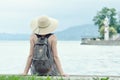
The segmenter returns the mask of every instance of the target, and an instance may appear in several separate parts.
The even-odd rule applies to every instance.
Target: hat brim
[[[50,23],[50,25],[48,27],[44,28],[39,28],[38,25],[38,21],[37,23],[38,19],[39,18],[34,18],[36,19],[32,20],[31,25],[32,32],[37,34],[41,34],[42,35],[52,33],[58,26],[58,21],[56,19],[50,18],[49,17]]]

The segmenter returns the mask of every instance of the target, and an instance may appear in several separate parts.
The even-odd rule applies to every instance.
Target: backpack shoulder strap
[[[48,34],[44,37],[48,38],[52,35],[54,34],[52,33]]]
[[[50,33],[44,36],[47,38],[48,38],[52,35],[54,34],[52,33]],[[42,35],[36,34],[35,34],[37,37],[38,38],[42,37]]]
[[[35,34],[37,37],[38,38],[43,37],[41,35],[37,34]]]

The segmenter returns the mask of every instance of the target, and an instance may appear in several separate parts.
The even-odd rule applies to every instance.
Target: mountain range
[[[58,40],[68,40],[66,41],[72,40],[70,41],[75,40],[80,40],[82,38],[87,38],[98,37],[99,36],[98,27],[94,25],[90,24],[85,24],[87,25],[74,26],[69,28],[62,31],[57,32],[53,33],[57,36]],[[0,40],[29,40],[30,36],[30,34],[14,34],[4,33],[0,33]]]

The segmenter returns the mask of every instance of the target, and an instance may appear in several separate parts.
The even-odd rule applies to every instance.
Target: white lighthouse
[[[106,19],[105,17],[103,24],[104,22],[104,28],[105,26],[104,31],[104,40],[109,40],[109,20],[107,16],[106,15]]]

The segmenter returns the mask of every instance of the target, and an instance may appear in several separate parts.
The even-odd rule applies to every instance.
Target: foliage
[[[117,32],[120,33],[120,23],[117,27]]]
[[[105,77],[99,78],[100,77],[96,77],[92,79],[95,80],[109,80],[109,77]]]
[[[0,80],[76,80],[76,79],[71,79],[69,78],[70,79],[64,78],[61,76],[52,77],[52,76],[20,76],[20,75],[0,75]],[[92,80],[109,80],[109,77],[102,77],[101,79],[100,77],[93,77]],[[83,80],[82,78],[79,78],[79,80]],[[88,80],[88,79],[84,79],[84,80]],[[78,80],[78,79],[77,79]]]
[[[52,80],[52,78],[48,76],[46,78],[44,77],[31,76],[22,76],[10,75],[12,76],[8,75],[10,76],[6,75],[7,76],[3,75],[1,77],[0,75],[0,80]]]
[[[117,34],[117,32],[114,27],[109,27],[109,36],[111,37],[116,34]],[[101,38],[103,39],[104,37],[104,28],[106,27],[102,26],[99,30]]]
[[[70,79],[65,79],[61,77],[58,77],[54,78],[51,76],[27,76],[13,75],[0,75],[0,80],[68,80]]]
[[[97,12],[97,14],[93,19],[93,20],[96,26],[97,24],[99,26],[99,30],[101,38],[103,39],[104,37],[104,27],[102,26],[104,26],[103,22],[106,16],[109,18],[109,35],[111,38],[114,34],[119,33],[120,33],[120,25],[117,21],[116,17],[115,19],[117,13],[115,12],[117,11],[113,8],[109,8],[106,7],[102,8],[102,10]]]
[[[103,40],[104,38],[104,26],[103,25],[100,29],[99,28],[100,36]]]
[[[117,32],[115,28],[114,27],[110,27],[109,30],[109,36],[112,37],[113,35],[117,34]]]
[[[108,17],[110,22],[109,26],[113,26],[116,27],[117,20],[116,22],[117,19],[115,18],[116,14],[117,14],[115,9],[113,8],[109,9],[111,8],[104,7],[101,11],[97,12],[97,14],[93,19],[93,21],[96,23],[94,24],[99,26],[99,28],[104,25],[103,22],[106,16]]]

